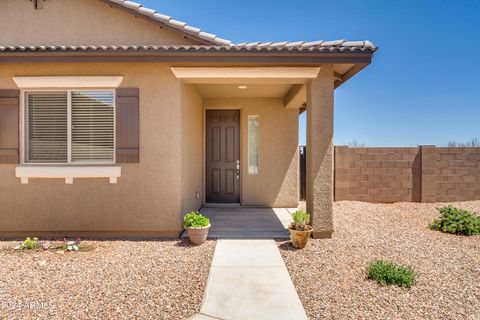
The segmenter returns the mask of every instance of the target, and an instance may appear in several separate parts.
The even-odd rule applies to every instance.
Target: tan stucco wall
[[[283,99],[271,98],[209,98],[204,100],[204,106],[208,109],[240,109],[241,115],[241,199],[242,205],[256,205],[276,207],[297,207],[298,203],[298,110],[285,108]],[[259,169],[259,175],[249,175],[247,158],[248,138],[248,115],[258,115],[260,124]]]
[[[173,75],[167,65],[161,64],[71,64],[3,65],[0,69],[0,89],[16,89],[11,77],[15,75],[121,75],[125,77],[121,87],[138,87],[140,91],[140,164],[122,165],[122,175],[117,184],[109,184],[108,179],[75,180],[74,185],[66,185],[64,180],[38,179],[31,179],[29,184],[23,186],[15,176],[15,165],[0,165],[0,236],[6,235],[6,231],[47,231],[82,231],[99,232],[103,235],[109,235],[108,231],[142,235],[173,235],[180,231],[181,189],[181,125],[181,84]]]
[[[201,206],[203,201],[203,143],[203,122],[204,124],[202,99],[193,85],[182,85],[182,120],[181,124],[182,132],[182,168],[181,172],[182,178],[182,213],[198,210]]]
[[[334,168],[333,159],[334,144],[333,140],[334,110],[334,74],[333,65],[322,65],[322,66],[317,78],[310,81],[307,86],[307,132],[306,136],[307,140],[306,169],[306,200],[307,210],[311,215],[311,222],[314,229],[313,236],[317,238],[332,237],[334,223],[333,218],[333,202]]]
[[[108,5],[102,0],[49,0],[44,3],[44,8],[40,10],[35,10],[31,1],[25,0],[2,0],[0,14],[0,45],[126,45],[183,44],[190,44],[194,42],[171,30],[161,29],[158,25],[143,18],[135,17],[130,13]]]

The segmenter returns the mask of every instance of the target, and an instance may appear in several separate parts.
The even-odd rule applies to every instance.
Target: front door
[[[240,203],[240,110],[207,110],[206,115],[206,202],[211,203]]]

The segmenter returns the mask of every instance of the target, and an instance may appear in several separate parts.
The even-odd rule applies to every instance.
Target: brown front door
[[[240,203],[240,111],[238,110],[207,110],[206,115],[206,202],[211,203]]]

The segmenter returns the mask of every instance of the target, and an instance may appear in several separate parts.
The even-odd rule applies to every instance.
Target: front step
[[[217,231],[209,232],[208,237],[210,239],[289,239],[290,237],[289,232],[286,230],[282,231],[227,231],[221,232],[223,231]],[[181,236],[181,238],[188,238],[188,235],[186,231],[184,231]]]

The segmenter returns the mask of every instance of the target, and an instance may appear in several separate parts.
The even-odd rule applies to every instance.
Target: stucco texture
[[[100,0],[49,0],[44,3],[44,9],[35,10],[32,2],[25,0],[2,0],[0,14],[0,45],[146,45],[175,44],[193,44],[194,42],[173,31],[160,28],[158,24],[111,6]]]
[[[64,231],[97,233],[107,236],[111,233],[165,236],[174,236],[181,230],[181,173],[182,168],[181,155],[181,116],[182,94],[181,83],[174,77],[167,65],[159,64],[42,64],[4,65],[0,70],[0,89],[16,89],[12,79],[12,75],[124,75],[123,87],[138,87],[140,91],[140,164],[122,165],[122,175],[117,184],[110,184],[107,179],[76,179],[73,185],[66,185],[64,180],[40,179],[31,179],[29,184],[23,186],[15,176],[15,165],[0,165],[0,235],[15,231],[16,233],[29,231],[44,232]]]
[[[182,180],[182,213],[198,210],[201,206],[203,202],[203,127],[204,120],[203,115],[203,106],[202,99],[194,86],[190,85],[182,85],[182,120],[181,124],[182,132],[182,168],[181,172]]]
[[[314,229],[313,236],[316,238],[327,238],[332,236],[333,228],[333,212],[334,158],[333,126],[334,108],[334,71],[332,65],[322,65],[321,69],[317,78],[310,81],[307,87],[307,155],[306,153],[307,175],[306,194],[307,210],[311,215],[311,222]]]
[[[273,98],[209,98],[204,100],[205,109],[240,109],[241,121],[241,204],[247,206],[298,207],[298,110],[285,108],[283,99]],[[259,148],[259,175],[249,175],[247,158],[248,142],[248,115],[259,115],[259,133],[260,137]]]

